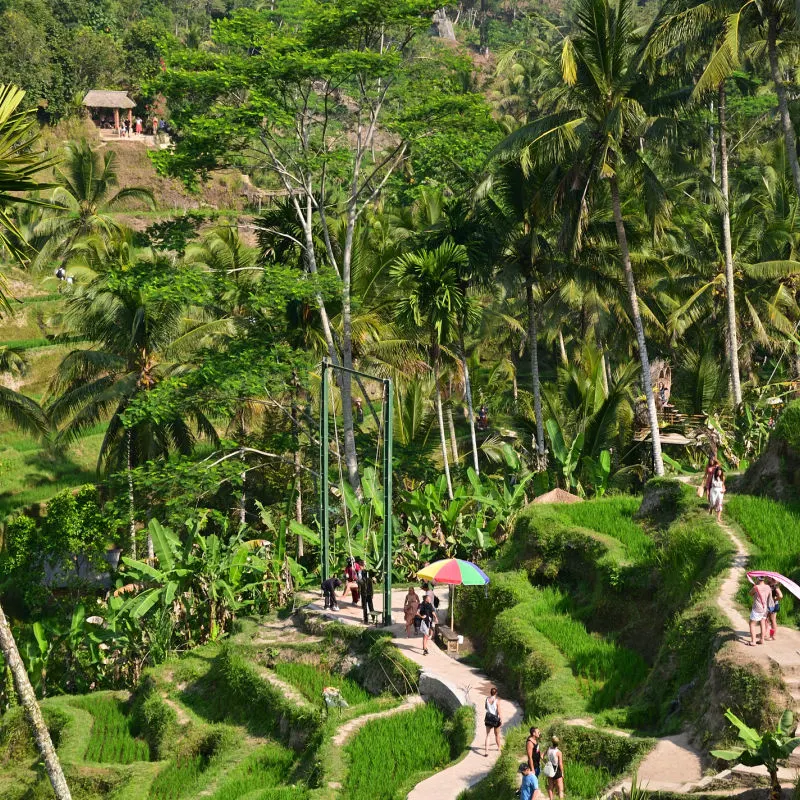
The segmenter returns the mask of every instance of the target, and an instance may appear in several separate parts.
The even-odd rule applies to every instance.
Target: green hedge
[[[789,403],[779,417],[773,432],[773,437],[782,440],[795,450],[800,450],[800,400],[796,400]]]
[[[159,692],[155,679],[148,670],[143,676],[132,702],[131,715],[134,733],[148,741],[152,760],[162,760],[173,752],[177,731],[177,713],[164,700]]]
[[[200,679],[206,685],[204,693],[205,711],[218,721],[229,721],[248,725],[255,733],[263,735],[268,734],[298,750],[303,750],[311,737],[321,729],[321,710],[304,705],[299,705],[286,698],[282,691],[260,676],[256,669],[231,645],[226,644],[220,650],[206,676]],[[196,693],[188,686],[183,695],[190,706]]]

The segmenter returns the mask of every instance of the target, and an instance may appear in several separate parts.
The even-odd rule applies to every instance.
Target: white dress
[[[709,504],[712,509],[717,510],[721,509],[723,500],[724,490],[724,483],[722,479],[716,478],[712,480],[709,495]]]

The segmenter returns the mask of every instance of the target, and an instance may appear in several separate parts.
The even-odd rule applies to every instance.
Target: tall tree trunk
[[[136,530],[135,513],[134,490],[132,472],[133,467],[132,446],[132,429],[129,428],[126,435],[127,441],[127,471],[128,489],[129,511],[129,532],[131,555],[132,559],[136,560]]]
[[[11,673],[16,691],[31,726],[35,742],[43,761],[57,800],[71,800],[71,795],[55,749],[18,650],[2,607],[0,605],[0,650]]]
[[[439,384],[438,356],[433,359],[433,366],[435,385],[435,399],[443,461],[443,466],[447,484],[449,498],[452,500],[454,496],[448,458],[446,438],[443,415],[442,402]]]
[[[547,459],[545,447],[539,370],[538,351],[538,334],[535,303],[533,288],[533,279],[529,275],[526,279],[526,298],[528,314],[528,345],[532,377],[536,433],[537,469],[541,471],[545,470],[547,466]]]
[[[614,218],[631,308],[631,314],[637,340],[642,371],[642,379],[647,405],[652,442],[654,472],[656,476],[664,476],[664,470],[656,406],[653,391],[649,361],[633,271],[621,207],[617,177],[615,176],[610,179]]]
[[[742,404],[742,397],[738,351],[738,337],[735,298],[734,273],[731,238],[729,191],[728,158],[726,136],[726,94],[724,80],[719,87],[718,112],[720,148],[721,189],[724,202],[722,220],[722,227],[724,251],[728,328],[730,377],[734,403],[737,408]]]
[[[488,18],[488,0],[480,0],[480,23],[479,27],[480,41],[480,50],[483,55],[488,55],[489,51]]]
[[[712,182],[716,184],[716,140],[713,123],[710,122],[708,128],[710,158],[711,178]],[[713,116],[714,106],[713,100],[710,103],[710,111]]]
[[[291,409],[292,429],[294,444],[294,454],[293,458],[294,466],[295,501],[295,520],[298,524],[302,524],[303,520],[302,487],[302,458],[300,450],[300,425],[299,394],[297,374],[295,372],[293,378],[294,391],[293,403]],[[298,534],[297,547],[297,556],[299,560],[304,554],[304,541],[302,536]]]
[[[452,410],[452,406],[448,404],[447,413],[447,417],[450,439],[451,449],[454,463],[457,465],[460,458],[458,448],[457,438]]]
[[[800,165],[798,159],[795,134],[789,111],[785,85],[780,70],[777,49],[778,26],[776,17],[773,13],[768,19],[767,42],[770,67],[773,80],[778,98],[781,123],[783,131],[786,152],[790,164],[795,190],[800,198]]]
[[[464,393],[467,406],[473,458],[473,464],[476,474],[480,474],[475,426],[474,412],[471,385],[470,373],[467,361],[465,344],[463,330],[460,333],[460,354],[464,376]]]

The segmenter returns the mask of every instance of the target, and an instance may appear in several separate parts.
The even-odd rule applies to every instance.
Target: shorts
[[[431,630],[426,620],[422,620],[420,623],[419,629],[423,636],[428,636]]]
[[[778,613],[780,609],[780,603],[777,604],[773,606],[768,606],[768,610],[769,614]]]
[[[767,614],[766,613],[753,610],[750,615],[750,621],[754,622],[758,622],[762,621],[766,618]]]

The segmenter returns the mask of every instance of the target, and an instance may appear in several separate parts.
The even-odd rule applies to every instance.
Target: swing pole
[[[382,378],[332,363],[323,357],[321,366],[320,439],[320,507],[322,574],[322,581],[327,580],[330,575],[329,536],[329,429],[328,425],[329,407],[328,397],[329,371],[334,369],[360,377],[381,382],[384,388],[383,429],[384,440],[383,459],[384,504],[383,547],[384,584],[383,595],[383,625],[392,625],[391,608],[392,570],[392,451],[393,429],[393,400],[392,383],[390,378]]]
[[[320,431],[320,513],[321,535],[321,555],[322,559],[321,570],[323,582],[330,577],[328,500],[329,496],[329,441],[328,418],[328,372],[330,365],[327,360],[323,358],[321,373]]]
[[[393,400],[391,380],[386,378],[383,382],[385,395],[384,410],[384,422],[383,426],[384,434],[383,462],[384,482],[384,529],[383,533],[384,541],[384,579],[383,602],[383,625],[388,626],[392,624],[392,545],[392,444]]]

